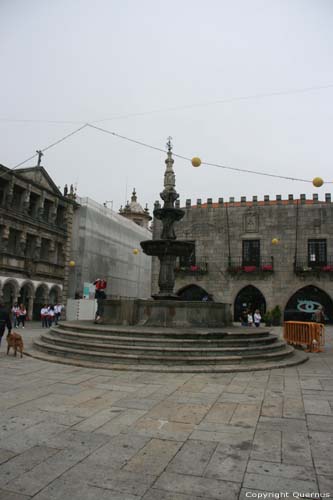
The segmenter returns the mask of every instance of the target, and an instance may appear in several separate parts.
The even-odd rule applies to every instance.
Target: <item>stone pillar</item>
[[[33,314],[33,310],[34,298],[32,294],[27,297],[28,301],[27,308],[27,314],[29,319],[32,320]]]

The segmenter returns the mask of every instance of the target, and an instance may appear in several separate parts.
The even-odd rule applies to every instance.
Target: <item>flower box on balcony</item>
[[[271,265],[263,265],[262,267],[262,271],[266,272],[273,271],[273,266]]]
[[[333,266],[329,265],[326,265],[322,267],[321,270],[325,272],[332,272],[333,270]]]
[[[243,269],[244,272],[249,273],[254,272],[258,269],[257,268],[256,266],[244,266]]]

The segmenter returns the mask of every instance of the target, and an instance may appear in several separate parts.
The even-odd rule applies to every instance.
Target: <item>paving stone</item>
[[[106,409],[99,411],[92,416],[84,420],[72,427],[73,429],[85,432],[92,432],[103,426],[105,424],[119,415],[123,410],[119,408],[109,408],[111,409]]]
[[[306,398],[304,398],[304,402],[305,412],[308,414],[329,415],[333,415],[333,413],[330,404],[328,400],[313,400]]]
[[[118,469],[126,465],[129,460],[149,442],[151,438],[138,435],[131,433],[133,434],[121,434],[113,438],[104,445],[100,447],[89,455],[85,460],[87,462],[93,462],[102,465],[106,464],[113,468]]]
[[[232,444],[224,443],[219,443],[209,462],[204,474],[205,477],[229,481],[233,481],[237,483],[242,482],[246,468],[252,444],[251,441],[242,441],[244,442]]]
[[[282,432],[282,462],[285,463],[310,466],[312,465],[312,458],[311,453],[310,442],[307,434],[303,433],[291,432]]]
[[[11,492],[7,490],[0,490],[0,500],[28,500],[32,497],[28,496],[19,494]]]
[[[236,394],[229,392],[225,392],[219,397],[218,402],[242,403],[248,403],[253,404],[257,402],[261,402],[263,398],[263,394],[252,394],[254,393],[248,394],[244,393]]]
[[[129,460],[127,464],[123,469],[125,471],[147,474],[158,475],[166,468],[168,464],[176,454],[181,447],[182,443],[175,441],[171,441],[156,439],[152,439],[146,446],[139,451],[134,457]]]
[[[177,422],[192,423],[198,424],[203,418],[210,408],[210,405],[202,405],[184,404],[176,403],[172,401],[166,401],[161,403],[160,403],[151,410],[146,414],[146,418],[152,418],[173,421]]]
[[[274,463],[270,461],[261,461],[255,460],[251,459],[248,463],[247,469],[247,473],[275,476],[284,478],[289,479],[299,479],[304,480],[304,478],[311,479],[315,480],[316,475],[313,466],[304,467],[304,466],[280,463]]]
[[[233,414],[237,406],[237,403],[215,403],[208,412],[205,417],[203,421],[219,423],[228,423],[232,417]]]
[[[20,453],[34,446],[45,444],[54,434],[58,434],[66,429],[66,427],[54,422],[42,422],[30,427],[24,431],[12,433],[0,440],[0,447],[11,450],[15,452]]]
[[[217,399],[217,395],[213,393],[203,393],[193,392],[193,393],[186,391],[177,390],[168,397],[166,401],[174,401],[178,403],[206,405],[210,405],[214,403]]]
[[[283,410],[283,417],[288,418],[305,418],[304,406],[303,403],[302,399],[298,399],[294,397],[292,398],[285,397],[284,399]]]
[[[307,419],[308,429],[311,430],[317,430],[327,432],[333,432],[333,416],[310,415],[309,415],[307,415]]]
[[[195,427],[195,423],[188,423],[176,422],[160,419],[155,419],[143,417],[136,422],[131,428],[131,432],[139,434],[142,436],[161,438],[179,441],[185,441],[193,431]]]
[[[212,442],[191,440],[186,442],[178,453],[171,461],[167,468],[167,472],[173,472],[181,474],[186,474],[200,476],[204,473],[210,459],[218,444]]]
[[[255,434],[251,454],[251,460],[265,460],[273,462],[281,462],[281,450],[282,444],[281,431],[275,430],[274,432],[273,430],[267,431],[258,429]]]
[[[99,477],[98,470],[95,470],[94,477],[91,478],[89,484],[95,486],[109,490],[139,496],[139,497],[143,496],[156,480],[156,476],[145,474],[126,471],[117,471],[109,469],[108,473],[104,474],[103,477]]]
[[[269,397],[271,398],[265,398],[262,405],[261,416],[274,417],[282,417],[283,405],[283,398],[273,398]]]
[[[205,498],[201,496],[200,497],[198,496],[188,495],[180,493],[168,492],[154,488],[151,488],[142,498],[142,500],[197,500],[202,500]]]
[[[158,479],[154,485],[155,488],[174,493],[182,493],[188,495],[196,495],[205,499],[228,500],[237,500],[240,489],[240,484],[208,478],[164,472]]]
[[[333,475],[332,471],[333,455],[333,433],[330,433],[318,431],[309,431],[310,441],[310,445],[313,459],[316,469],[317,473],[323,475]]]
[[[1,465],[0,468],[0,485],[3,486],[18,477],[32,469],[37,465],[59,452],[59,450],[57,449],[41,446],[35,446],[20,454],[15,456]]]
[[[131,426],[147,412],[145,410],[129,409],[123,409],[123,412],[119,413],[116,417],[111,420],[97,429],[96,429],[95,433],[106,434],[110,436],[115,436],[129,428]]]
[[[257,404],[238,404],[234,412],[230,421],[230,425],[251,426],[256,426],[258,421],[261,407],[261,403]]]
[[[258,424],[258,428],[261,430],[275,430],[295,432],[307,432],[306,422],[303,419],[289,418],[270,417],[260,416]]]
[[[0,449],[0,465],[7,461],[16,456],[16,453],[10,450],[2,449]],[[0,471],[1,473],[1,469],[0,467]],[[0,480],[1,482],[1,478]]]
[[[220,430],[217,424],[204,423],[206,429],[198,429],[194,430],[189,439],[208,441],[221,442],[240,442],[254,439],[253,438],[255,428],[253,427],[247,428],[228,425],[224,425]],[[210,426],[210,429],[207,427]]]
[[[143,398],[131,398],[125,397],[127,398],[122,398],[117,401],[118,406],[123,407],[121,408],[142,409],[149,410],[157,404],[157,401],[153,399]]]
[[[297,479],[291,479],[284,477],[268,475],[269,474],[262,474],[246,473],[244,479],[243,488],[248,488],[254,490],[258,489],[267,492],[287,492],[292,494],[294,492],[303,492],[318,493],[318,488],[316,480],[312,480],[307,478],[305,480]]]
[[[327,493],[332,497],[333,487],[333,475],[321,476],[320,474],[318,477],[319,491],[322,495],[326,493],[326,498],[328,498]]]

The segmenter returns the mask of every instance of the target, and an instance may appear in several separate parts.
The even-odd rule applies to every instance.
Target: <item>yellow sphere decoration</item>
[[[280,241],[276,238],[273,238],[271,242],[273,245],[277,245],[279,242]]]
[[[320,187],[324,184],[324,183],[323,179],[319,177],[315,177],[312,182],[314,186],[319,188]]]
[[[133,254],[135,255],[139,254],[139,250],[135,248],[134,250],[133,248]]]
[[[198,157],[193,157],[191,161],[193,167],[199,167],[201,164],[201,159]]]
[[[69,261],[69,267],[75,267],[75,262],[76,261],[73,260]]]

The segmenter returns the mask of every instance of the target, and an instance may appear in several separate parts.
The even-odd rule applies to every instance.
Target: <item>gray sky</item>
[[[2,64],[0,122],[0,163],[12,167],[86,122],[99,121],[96,125],[164,149],[168,135],[173,137],[174,151],[187,157],[199,156],[204,161],[277,174],[311,179],[316,176],[332,181],[333,77],[332,53],[333,45],[333,0],[170,0],[164,3],[160,0],[0,0],[0,51]],[[112,200],[117,211],[135,185],[141,203],[148,202],[150,210],[162,187],[165,155],[91,129],[84,130],[45,153],[43,164],[57,184],[77,183],[79,196],[88,196],[98,201]],[[311,184],[275,179],[204,166],[196,169],[184,160],[175,159],[177,189],[182,200],[212,197],[213,199],[268,194],[272,196],[318,192],[322,199],[324,193],[333,191],[331,183],[316,190]],[[332,87],[286,95],[238,100],[234,98],[328,85]],[[72,121],[78,123],[48,123],[43,121]],[[9,120],[36,120],[31,122],[18,122]]]

